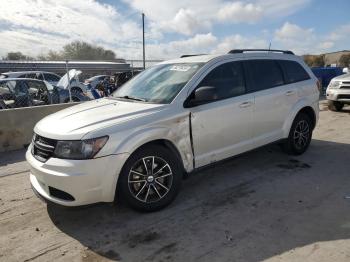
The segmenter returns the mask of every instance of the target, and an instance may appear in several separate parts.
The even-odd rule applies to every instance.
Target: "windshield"
[[[182,63],[180,64],[165,64],[157,65],[146,70],[141,73],[126,83],[113,93],[113,97],[145,101],[146,102],[161,103],[163,104],[170,103],[191,78],[204,63]]]

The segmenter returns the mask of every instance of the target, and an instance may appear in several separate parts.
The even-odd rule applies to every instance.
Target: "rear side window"
[[[19,77],[22,77],[36,79],[36,73],[30,73],[26,74],[24,77],[24,75]]]
[[[284,60],[280,60],[279,62],[281,65],[284,71],[285,75],[285,80],[287,84],[293,83],[310,79],[310,77],[309,75],[303,67],[298,63],[294,61]]]
[[[277,62],[273,60],[250,60],[248,61],[244,61],[245,69],[247,74],[247,78],[249,81],[249,92],[259,91],[279,86],[284,84],[283,74],[281,69]]]
[[[51,82],[57,82],[61,79],[57,76],[52,74],[45,73],[44,76],[45,80]]]
[[[198,87],[205,86],[212,86],[216,87],[217,93],[217,100],[223,99],[236,96],[241,95],[245,93],[245,83],[242,65],[241,62],[230,62],[221,65],[212,70],[202,81]]]

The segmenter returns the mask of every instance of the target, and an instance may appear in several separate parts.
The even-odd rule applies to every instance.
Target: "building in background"
[[[324,54],[324,58],[325,66],[339,66],[339,62],[342,55],[350,55],[350,50],[342,50],[344,51],[340,51],[327,53]]]

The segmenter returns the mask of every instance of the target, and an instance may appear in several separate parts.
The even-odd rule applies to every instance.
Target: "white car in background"
[[[95,88],[97,85],[98,84],[106,78],[108,78],[111,76],[107,75],[97,75],[85,80],[84,83],[87,86],[89,86],[89,88]]]
[[[327,88],[326,93],[326,97],[328,101],[328,106],[330,110],[335,111],[341,111],[345,104],[350,104],[350,75],[348,72],[347,74],[341,75],[336,77],[331,80],[328,87]]]
[[[298,155],[304,153],[309,146],[319,113],[319,88],[316,77],[302,59],[289,51],[271,50],[233,50],[224,55],[206,55],[190,56],[163,62],[147,69],[123,85],[110,97],[79,104],[46,117],[36,124],[34,130],[35,134],[26,154],[26,158],[30,166],[30,181],[35,191],[48,200],[66,206],[74,206],[102,202],[112,202],[120,196],[133,208],[144,211],[154,211],[164,207],[172,202],[179,191],[183,175],[216,162],[276,141],[282,142],[287,153]]]
[[[51,72],[39,71],[19,71],[15,72],[8,72],[0,74],[0,79],[13,78],[28,78],[42,80],[47,82],[53,85],[57,85],[61,77],[61,76]]]

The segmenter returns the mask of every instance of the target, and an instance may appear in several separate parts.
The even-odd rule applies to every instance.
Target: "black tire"
[[[160,145],[149,145],[139,149],[130,156],[122,169],[119,179],[116,194],[130,206],[138,211],[147,212],[151,212],[159,210],[167,206],[174,200],[178,193],[181,186],[183,172],[180,163],[170,150]],[[169,166],[164,167],[167,163]],[[136,181],[144,181],[142,182],[134,182]],[[160,184],[164,186],[162,188]]]
[[[335,111],[338,112],[342,110],[344,106],[344,103],[342,103],[338,101],[333,101],[329,100],[328,103],[328,107],[331,111]]]
[[[283,145],[284,151],[289,154],[294,155],[300,155],[304,153],[308,148],[310,144],[312,137],[312,133],[313,129],[312,122],[309,116],[303,113],[299,113],[294,120],[290,130],[288,138],[286,140]]]

